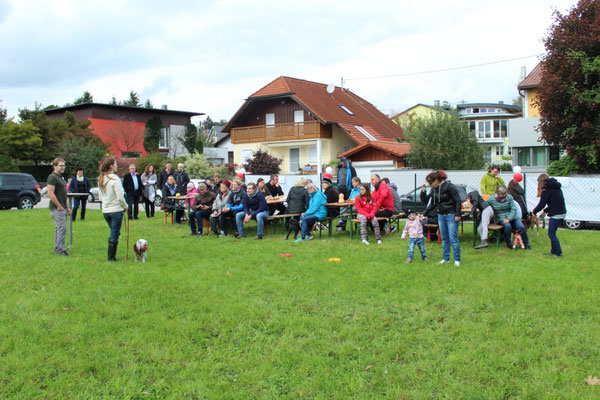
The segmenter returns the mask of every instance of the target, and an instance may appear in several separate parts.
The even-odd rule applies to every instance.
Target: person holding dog
[[[120,180],[116,173],[118,166],[117,161],[113,158],[107,158],[102,163],[100,167],[98,180],[100,201],[102,205],[102,212],[105,220],[110,228],[110,236],[108,240],[108,262],[117,262],[116,255],[124,211],[129,207],[124,197],[124,190]]]
[[[69,256],[65,243],[67,227],[67,217],[71,212],[67,205],[67,189],[65,180],[62,176],[65,170],[66,164],[64,159],[56,157],[53,161],[53,173],[48,177],[47,181],[48,195],[50,199],[49,208],[55,224],[54,247],[55,254],[63,256]]]
[[[557,258],[562,256],[562,249],[559,241],[556,235],[558,228],[562,223],[565,217],[567,212],[563,193],[561,188],[561,184],[554,178],[550,178],[547,174],[541,174],[538,178],[538,192],[540,200],[537,206],[533,209],[532,213],[536,214],[541,211],[540,216],[548,215],[549,219],[548,237],[551,243],[551,250],[550,255]]]

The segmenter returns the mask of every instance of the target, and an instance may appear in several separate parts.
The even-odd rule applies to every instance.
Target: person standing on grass
[[[483,176],[480,182],[481,194],[485,201],[489,196],[494,194],[498,185],[504,185],[503,179],[499,175],[501,169],[497,166],[491,166],[487,173]]]
[[[438,170],[427,175],[426,180],[431,187],[431,200],[423,215],[427,218],[435,208],[438,214],[438,223],[443,245],[443,258],[438,264],[449,263],[450,257],[450,245],[452,245],[454,256],[454,266],[460,266],[461,254],[460,243],[458,237],[458,224],[461,219],[461,200],[457,188],[449,181],[446,172],[442,170]]]
[[[339,193],[343,194],[345,199],[349,199],[350,190],[352,187],[352,178],[357,176],[355,169],[347,158],[344,156],[340,158],[340,163],[338,167],[337,175],[338,191]]]
[[[563,193],[561,188],[561,184],[554,178],[549,178],[548,174],[541,174],[538,178],[538,195],[541,199],[532,212],[536,214],[541,211],[540,216],[548,215],[550,220],[549,223],[548,234],[551,244],[551,250],[549,255],[557,258],[562,256],[562,249],[556,234],[558,228],[561,224],[566,216],[567,212]]]
[[[316,221],[321,221],[325,219],[327,215],[327,210],[325,205],[327,201],[325,194],[319,191],[317,187],[313,183],[309,183],[306,187],[310,197],[308,209],[303,213],[302,213],[300,218],[301,230],[301,237],[295,240],[296,243],[303,241],[308,241],[313,239],[313,236],[309,234]]]
[[[142,184],[143,188],[143,196],[145,205],[145,209],[147,218],[154,217],[155,211],[155,206],[154,202],[156,195],[156,191],[157,177],[154,171],[154,167],[152,165],[148,165],[145,170],[141,177]]]
[[[72,221],[76,221],[77,213],[78,208],[79,208],[81,204],[81,210],[80,219],[83,221],[85,218],[86,209],[86,205],[89,193],[91,189],[91,185],[88,179],[84,174],[84,171],[82,167],[77,167],[76,171],[76,175],[71,179],[68,188],[70,193],[85,193],[85,196],[79,196],[74,198],[74,205],[72,210],[71,217]]]
[[[531,250],[526,229],[518,217],[517,208],[518,206],[509,193],[505,185],[498,185],[495,195],[489,197],[487,201],[494,211],[494,214],[497,221],[504,226],[504,236],[506,244],[509,249],[513,248],[511,237],[513,228],[519,232],[523,240],[526,249]]]
[[[67,226],[67,216],[71,214],[71,210],[67,207],[67,190],[66,183],[63,177],[66,165],[64,159],[56,157],[53,161],[53,173],[48,176],[47,183],[48,195],[50,199],[49,208],[55,225],[54,246],[54,253],[63,256],[69,256],[65,243]]]
[[[245,233],[243,227],[244,224],[248,223],[253,219],[255,219],[257,223],[257,233],[256,240],[263,240],[264,222],[269,215],[267,202],[263,194],[258,191],[255,182],[249,182],[246,191],[247,195],[244,200],[244,212],[236,214],[237,239],[245,238]]]
[[[117,262],[116,255],[124,211],[129,207],[124,197],[124,190],[120,179],[116,174],[118,167],[117,161],[113,158],[107,158],[102,163],[100,168],[98,180],[100,200],[102,205],[102,212],[105,220],[110,228],[110,236],[108,240],[108,261],[113,262]]]
[[[408,234],[409,238],[408,256],[405,263],[411,263],[414,256],[414,248],[417,244],[423,261],[429,261],[426,255],[423,231],[423,224],[422,224],[424,217],[419,217],[411,210],[409,210],[409,214],[401,238],[403,241]]]
[[[355,199],[355,205],[357,212],[357,217],[360,221],[362,243],[366,245],[370,244],[367,240],[367,225],[369,221],[372,224],[377,242],[377,244],[382,244],[379,224],[377,218],[375,217],[377,208],[376,204],[372,198],[368,184],[362,183],[360,186],[360,190],[359,194]]]
[[[172,164],[170,161],[165,164],[165,168],[160,174],[158,179],[157,186],[161,191],[166,184],[169,176],[173,176],[174,172],[172,168]]]
[[[139,203],[141,198],[143,194],[143,189],[141,177],[139,175],[136,171],[136,167],[135,164],[130,164],[129,169],[129,173],[124,176],[123,181],[123,185],[127,198],[128,207],[127,211],[128,217],[131,221],[132,217],[137,220],[139,211]]]
[[[184,169],[184,165],[183,163],[179,163],[177,167],[177,171],[174,172],[174,176],[176,181],[177,187],[177,192],[181,195],[185,195],[187,191],[187,185],[190,181],[190,179],[187,173]]]

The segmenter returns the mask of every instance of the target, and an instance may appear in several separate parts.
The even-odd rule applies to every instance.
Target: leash
[[[126,256],[124,261],[127,261],[128,259],[129,246],[130,226],[130,221],[128,216],[127,214],[126,223],[127,234],[126,247]]]

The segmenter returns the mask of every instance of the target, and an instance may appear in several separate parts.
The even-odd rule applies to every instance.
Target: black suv
[[[41,197],[40,186],[35,179],[31,175],[23,173],[0,173],[0,209],[9,209],[16,206],[20,209],[31,209],[36,204],[40,202]]]

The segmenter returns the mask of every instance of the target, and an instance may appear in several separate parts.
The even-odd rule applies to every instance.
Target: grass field
[[[189,237],[189,227],[165,225],[161,213],[154,219],[131,222],[131,243],[142,236],[150,242],[149,263],[106,263],[108,228],[99,211],[90,211],[85,222],[76,221],[71,258],[52,255],[53,224],[48,210],[1,211],[0,222],[5,235],[0,246],[0,398],[33,399],[96,399],[100,398],[201,399],[307,398],[312,399],[483,399],[600,398],[600,386],[589,386],[584,380],[591,375],[600,375],[600,283],[597,232],[559,231],[565,256],[557,261],[541,255],[550,251],[545,230],[531,239],[533,251],[473,250],[470,225],[462,239],[463,261],[460,268],[437,265],[442,247],[433,243],[426,245],[431,262],[404,264],[408,245],[397,233],[385,238],[382,246],[365,246],[344,234],[297,244],[271,232],[263,241]],[[125,257],[125,230],[117,257]],[[342,262],[328,262],[329,257],[340,257]],[[280,253],[292,253],[292,258],[280,257]]]

